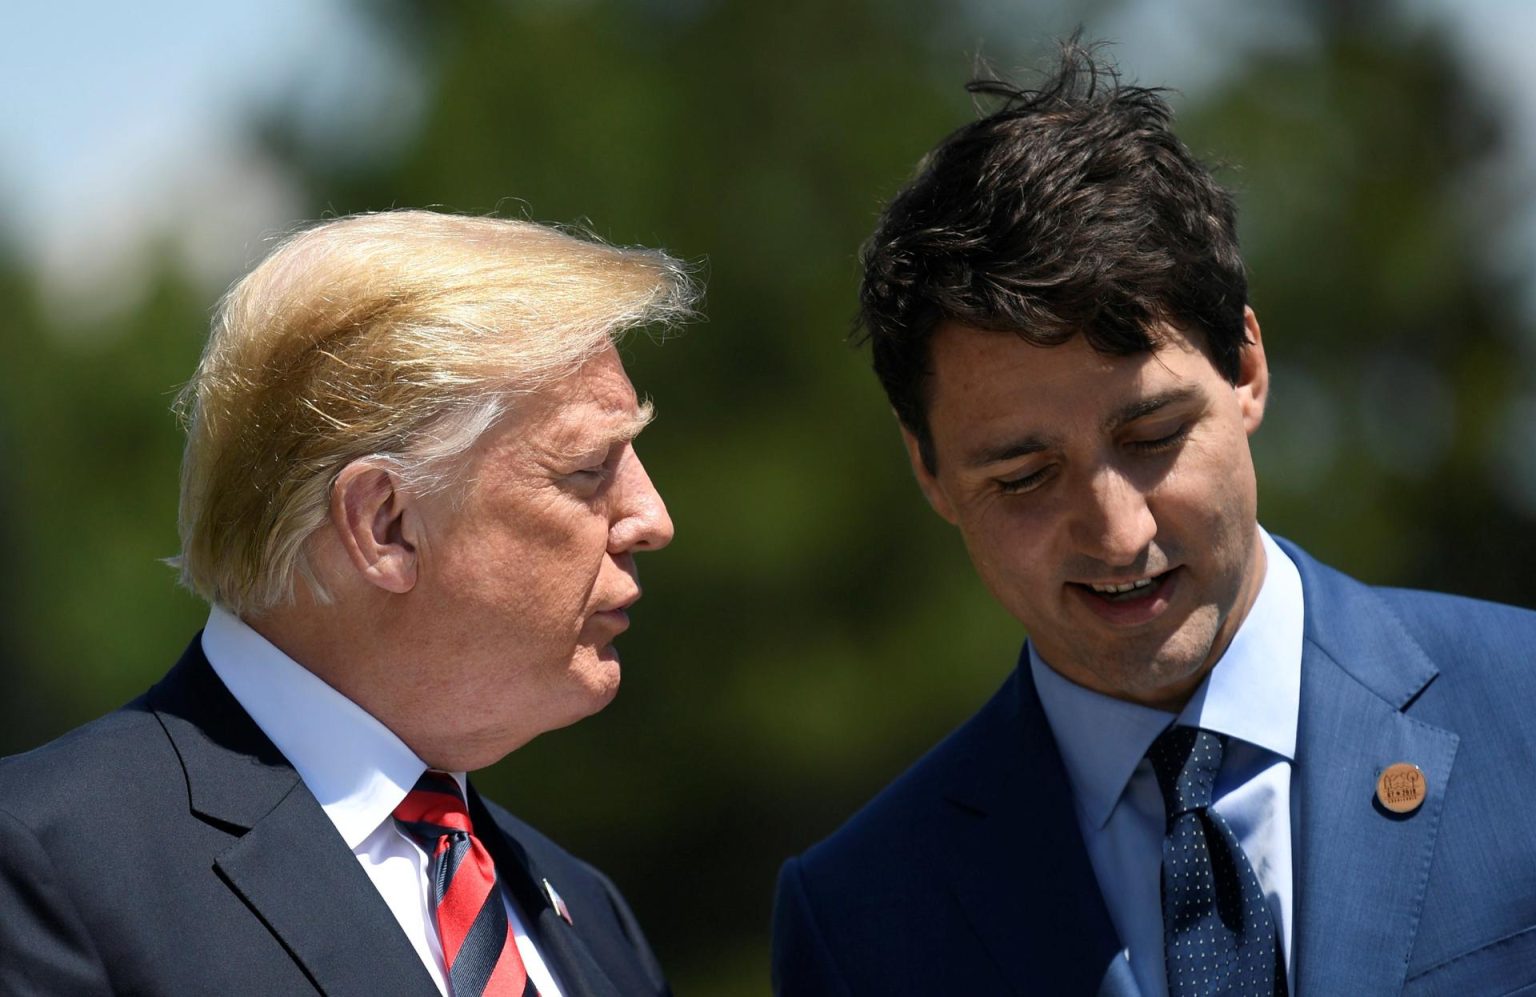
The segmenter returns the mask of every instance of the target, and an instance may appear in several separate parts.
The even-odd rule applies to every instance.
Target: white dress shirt
[[[1260,532],[1268,566],[1257,599],[1225,652],[1179,716],[1097,694],[1060,676],[1030,647],[1031,672],[1072,786],[1077,820],[1103,897],[1143,997],[1166,997],[1160,882],[1166,809],[1153,770],[1144,757],[1156,737],[1174,722],[1227,734],[1230,740],[1215,786],[1213,808],[1227,820],[1256,873],[1276,921],[1289,970],[1293,966],[1292,775],[1299,708],[1304,604],[1297,567],[1264,531]]]
[[[202,648],[213,669],[239,703],[295,769],[379,891],[443,995],[448,991],[440,942],[430,912],[427,854],[396,828],[391,815],[428,767],[391,731],[371,715],[282,652],[233,614],[214,606],[202,635]],[[515,906],[503,891],[509,924],[529,976],[543,997],[560,997],[561,991],[529,935]],[[465,773],[452,773],[464,790]]]

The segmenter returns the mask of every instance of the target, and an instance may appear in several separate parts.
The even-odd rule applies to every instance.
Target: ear
[[[1258,321],[1252,307],[1245,307],[1244,318],[1245,330],[1248,342],[1241,348],[1238,381],[1234,384],[1246,433],[1252,435],[1261,424],[1267,402],[1269,383],[1269,374]]]
[[[415,586],[418,570],[418,550],[413,540],[418,513],[413,498],[402,491],[397,477],[385,467],[365,459],[349,463],[338,476],[331,493],[330,514],[331,523],[351,564],[364,580],[390,593],[403,594]]]
[[[933,473],[929,471],[923,459],[920,445],[916,437],[904,424],[900,429],[909,459],[910,464],[919,487],[927,501],[937,514],[952,524],[958,522],[952,505],[943,491]]]

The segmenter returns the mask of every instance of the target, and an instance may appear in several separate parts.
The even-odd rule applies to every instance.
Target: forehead
[[[610,345],[586,361],[573,372],[544,385],[518,402],[514,409],[532,422],[544,418],[583,414],[595,416],[630,413],[637,407],[636,394],[624,368],[617,349]]]
[[[547,384],[515,401],[507,418],[489,435],[488,449],[518,448],[552,452],[583,450],[632,438],[650,419],[650,407],[640,403],[616,350],[611,345],[572,373]]]
[[[1055,346],[1037,346],[1012,333],[983,330],[948,322],[937,329],[931,342],[927,390],[929,421],[937,444],[943,436],[980,434],[996,424],[1016,430],[1021,422],[1043,431],[1055,426],[1087,420],[1094,424],[1140,398],[1179,388],[1205,385],[1219,374],[1191,338],[1170,327],[1158,332],[1158,350],[1122,356],[1099,353],[1081,335]]]

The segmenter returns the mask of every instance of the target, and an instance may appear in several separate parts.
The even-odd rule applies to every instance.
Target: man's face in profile
[[[650,416],[640,403],[612,346],[570,376],[516,402],[511,414],[476,444],[466,468],[466,492],[431,495],[423,510],[425,545],[420,592],[431,601],[425,616],[433,633],[423,635],[423,710],[439,710],[467,741],[483,742],[491,762],[519,745],[504,743],[510,731],[523,731],[518,742],[600,711],[617,692],[621,670],[614,641],[629,625],[628,609],[640,594],[634,553],[665,546],[674,533],[670,518],[631,442]]]
[[[1226,381],[1195,342],[1171,326],[1157,329],[1158,351],[1121,357],[1098,354],[1080,335],[1056,347],[1037,347],[1010,333],[986,332],[948,322],[932,338],[928,402],[936,471],[927,471],[909,434],[907,441],[919,482],[936,511],[960,528],[978,573],[996,598],[1025,625],[1041,657],[1067,678],[1108,695],[1172,709],[1182,704],[1229,641],[1256,594],[1265,569],[1256,526],[1256,487],[1247,439],[1262,420],[1268,377],[1256,322],[1248,312],[1249,337],[1237,385]]]

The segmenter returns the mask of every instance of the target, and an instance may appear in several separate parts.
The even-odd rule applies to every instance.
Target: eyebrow
[[[586,452],[594,452],[599,448],[611,451],[613,447],[630,443],[655,419],[655,407],[648,399],[638,405],[636,409],[615,419],[611,429],[600,438],[594,438]]]
[[[583,436],[552,444],[550,451],[556,459],[570,461],[585,459],[602,452],[609,452],[616,446],[632,442],[655,417],[655,408],[650,400],[645,400],[631,412],[615,415],[612,424],[599,435]]]
[[[1047,442],[1037,437],[1031,436],[1026,438],[980,448],[967,455],[963,462],[967,468],[978,469],[1042,451],[1048,448]]]
[[[1199,390],[1191,385],[1171,389],[1130,403],[1114,411],[1103,421],[1104,432],[1110,432],[1171,405],[1186,403],[1199,397]],[[1030,435],[1023,438],[981,447],[966,455],[963,464],[970,469],[977,469],[1047,450],[1051,444],[1048,440],[1037,435]]]
[[[628,412],[613,421],[613,425],[604,435],[588,438],[588,446],[574,448],[570,456],[583,456],[587,453],[595,453],[599,450],[612,450],[616,447],[634,441],[656,416],[656,407],[651,404],[650,399],[646,399],[632,412]]]
[[[1181,404],[1197,399],[1201,393],[1195,386],[1184,386],[1171,389],[1128,404],[1113,412],[1104,422],[1103,427],[1107,432],[1112,431],[1171,405]]]
[[[654,419],[656,414],[654,405],[650,399],[646,399],[637,406],[633,413],[627,415],[623,423],[619,425],[611,438],[613,442],[632,442]]]

